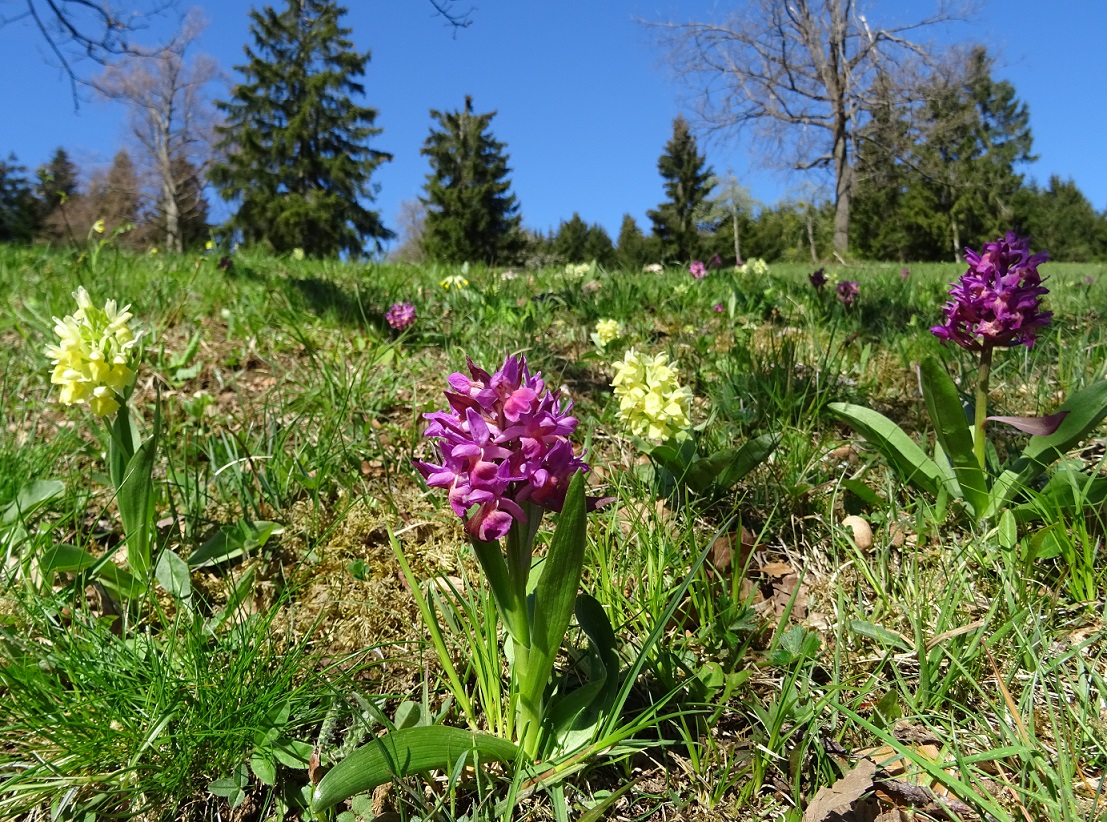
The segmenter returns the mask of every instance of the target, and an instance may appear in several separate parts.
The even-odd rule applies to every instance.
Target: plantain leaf
[[[188,564],[173,551],[166,549],[161,552],[155,568],[155,577],[161,586],[172,596],[180,602],[185,602],[191,599],[192,591]]]
[[[948,490],[941,470],[911,438],[891,420],[880,413],[866,407],[847,403],[830,403],[828,409],[832,414],[845,422],[862,436],[885,457],[906,482],[937,497],[940,489]]]
[[[463,756],[488,761],[513,762],[519,758],[520,750],[515,744],[501,738],[445,726],[423,726],[404,729],[386,734],[358,748],[323,776],[313,792],[312,805],[315,812],[323,811],[350,797],[369,791],[396,778],[432,769],[449,769]]]
[[[922,364],[920,372],[924,397],[938,441],[951,463],[963,496],[976,517],[982,516],[987,507],[989,498],[986,477],[973,451],[973,438],[956,387],[942,365],[934,357],[927,357]]]

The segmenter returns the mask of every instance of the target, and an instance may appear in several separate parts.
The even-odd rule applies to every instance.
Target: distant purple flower
[[[416,309],[410,302],[403,302],[394,304],[385,314],[385,318],[390,326],[396,330],[402,330],[413,324],[416,318]]]
[[[901,270],[900,274],[901,280],[905,281],[909,279],[910,275],[910,269],[905,265]]]
[[[706,276],[707,270],[705,264],[699,260],[693,260],[689,267],[689,271],[694,278],[698,280],[702,279]]]
[[[967,349],[978,351],[998,346],[1033,345],[1037,330],[1049,324],[1053,313],[1040,310],[1040,298],[1048,293],[1037,270],[1038,265],[1048,260],[1048,252],[1029,255],[1029,238],[1020,238],[1008,231],[1004,239],[985,244],[982,254],[966,248],[965,258],[970,267],[949,290],[951,300],[943,308],[945,322],[930,329],[944,344],[950,340]]]
[[[1090,288],[1095,282],[1095,278],[1091,275],[1086,275],[1082,281],[1085,286]]]
[[[713,306],[713,311],[720,313],[725,310],[723,303],[718,303]]]
[[[232,258],[228,256],[222,256],[217,264],[218,269],[225,271],[229,271],[233,270],[233,266],[234,264]]]
[[[708,267],[711,269],[715,269],[720,268],[723,264],[722,259],[719,254],[714,254],[708,263]]]
[[[820,268],[808,275],[809,280],[814,288],[821,293],[827,282],[827,278],[824,272],[824,269]]]
[[[836,288],[838,300],[848,307],[850,307],[854,301],[859,295],[859,285],[857,281],[851,281],[845,280],[838,283]]]
[[[437,438],[442,465],[419,461],[413,463],[431,487],[447,488],[452,509],[465,520],[465,532],[482,542],[504,538],[514,521],[525,522],[528,518],[521,504],[528,502],[549,510],[560,510],[570,478],[579,470],[589,470],[589,466],[574,454],[569,438],[577,426],[577,418],[568,415],[573,403],[562,403],[556,390],[543,393],[545,385],[539,374],[529,375],[524,357],[507,356],[500,370],[491,375],[468,360],[469,376],[457,372],[449,375],[448,409],[423,415],[430,421],[424,436]]]

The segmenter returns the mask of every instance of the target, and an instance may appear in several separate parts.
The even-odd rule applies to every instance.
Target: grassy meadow
[[[0,248],[0,403],[0,818],[37,820],[150,819],[484,819],[1093,820],[1107,818],[1107,592],[1102,427],[1093,430],[1010,501],[1017,518],[968,517],[961,501],[918,491],[829,407],[842,402],[879,410],[931,454],[935,438],[921,390],[920,362],[936,356],[969,400],[978,369],[971,353],[942,345],[929,333],[961,264],[828,266],[828,277],[859,282],[860,298],[848,308],[808,283],[809,265],[775,263],[763,277],[719,269],[696,281],[687,272],[541,271],[327,262],[243,255],[130,256],[107,245],[90,255],[35,248]],[[582,589],[597,600],[615,631],[617,708],[595,735],[536,763],[465,763],[399,778],[319,813],[310,808],[313,786],[327,769],[387,730],[438,724],[502,734],[505,672],[489,590],[445,494],[428,487],[411,462],[434,459],[422,415],[445,407],[446,377],[471,360],[492,371],[513,351],[574,402],[577,446],[587,448],[588,493],[613,499],[588,517]],[[154,546],[185,560],[123,598],[117,569],[127,565],[119,507],[105,463],[109,430],[84,407],[58,404],[45,349],[82,284],[96,302],[128,303],[146,334],[131,414],[146,437],[161,420],[153,473]],[[990,414],[1042,415],[1107,375],[1105,266],[1045,263],[1053,321],[1033,348],[997,349],[988,396]],[[777,447],[739,480],[693,487],[623,428],[611,387],[614,362],[629,348],[671,357],[694,396],[690,445],[701,458],[771,433]],[[574,621],[555,665],[561,678],[588,668],[587,637]],[[991,464],[1018,453],[1029,436],[991,422]],[[1063,468],[1076,502],[1028,506]],[[398,334],[383,319],[391,304],[407,300],[419,312],[413,327]],[[621,335],[601,350],[591,336],[599,319],[618,320]],[[443,626],[432,632],[420,603],[428,604]],[[454,661],[452,681],[435,643]],[[553,515],[537,538],[548,544]]]

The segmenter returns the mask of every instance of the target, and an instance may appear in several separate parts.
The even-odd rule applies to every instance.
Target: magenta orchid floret
[[[812,285],[820,293],[827,283],[828,281],[823,268],[820,268],[809,274],[808,273],[808,278]]]
[[[707,269],[702,260],[694,260],[690,263],[689,270],[692,277],[698,280],[703,279],[707,273]]]
[[[441,465],[416,460],[415,465],[431,487],[446,488],[452,509],[465,520],[465,532],[481,541],[492,541],[506,536],[513,521],[526,522],[525,502],[550,510],[561,510],[570,478],[579,470],[589,470],[589,466],[574,454],[569,438],[577,426],[577,419],[569,414],[573,403],[561,402],[558,391],[546,391],[540,373],[530,376],[524,357],[507,356],[500,370],[491,375],[468,360],[469,376],[456,372],[448,378],[450,390],[445,392],[449,409],[423,415],[430,421],[425,436],[438,439]]]
[[[999,346],[1033,345],[1038,330],[1048,325],[1052,316],[1052,312],[1040,310],[1040,298],[1048,293],[1036,268],[1049,259],[1047,251],[1031,255],[1029,249],[1029,238],[1020,238],[1008,231],[1004,239],[985,244],[982,254],[966,248],[965,258],[970,267],[949,290],[951,299],[943,309],[945,322],[930,329],[943,343],[952,341],[967,349],[979,351]]]
[[[393,304],[384,317],[392,329],[398,330],[402,330],[408,327],[414,323],[416,318],[416,310],[413,304],[406,302]]]
[[[859,282],[845,280],[838,283],[836,287],[837,299],[844,304],[848,309],[859,296]]]

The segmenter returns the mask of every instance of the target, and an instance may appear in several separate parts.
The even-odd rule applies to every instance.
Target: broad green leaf
[[[276,762],[272,751],[267,749],[256,750],[250,758],[250,767],[253,772],[262,783],[266,785],[272,786],[276,784]]]
[[[1084,508],[1099,508],[1107,499],[1107,476],[1091,476],[1081,471],[1069,468],[1065,468],[1054,472],[1044,487],[1039,491],[1031,492],[1029,501],[1013,509],[1013,515],[1019,523],[1024,524],[1035,520],[1062,515],[1070,516]]]
[[[858,479],[848,477],[842,479],[840,484],[842,488],[849,491],[855,495],[871,508],[878,509],[883,508],[885,503],[877,493],[863,482]]]
[[[1017,523],[1015,515],[1010,509],[1006,509],[1000,517],[998,525],[998,541],[1000,546],[1005,549],[1010,550],[1014,549],[1018,544]]]
[[[369,791],[396,778],[433,769],[450,769],[464,754],[485,761],[514,762],[520,757],[520,748],[505,739],[445,726],[422,726],[393,732],[377,738],[358,748],[323,776],[313,794],[312,805],[316,813],[325,810],[350,797]]]
[[[96,577],[105,583],[107,587],[114,591],[124,600],[130,600],[136,598],[148,589],[145,580],[140,580],[126,570],[119,567],[108,561],[99,566],[95,571]]]
[[[893,646],[905,651],[912,651],[912,645],[901,635],[875,624],[862,620],[853,620],[848,624],[853,632],[872,639],[885,646]]]
[[[231,525],[222,526],[219,532],[210,538],[199,548],[191,553],[188,559],[188,565],[193,569],[216,565],[241,557],[252,551],[261,550],[272,536],[284,532],[277,523],[268,521],[254,521],[243,519]]]
[[[276,760],[287,767],[299,769],[304,769],[308,767],[313,750],[313,745],[285,737],[281,737],[273,742],[272,750]]]
[[[780,434],[766,434],[748,441],[739,447],[725,449],[693,462],[687,471],[685,479],[688,485],[698,493],[704,492],[713,484],[723,489],[728,489],[732,487],[759,465],[774,451],[780,441]]]
[[[121,482],[116,485],[117,501],[125,532],[129,570],[139,579],[147,580],[151,571],[151,546],[153,539],[154,516],[153,469],[158,443],[161,422],[159,401],[155,406],[155,412],[151,436],[138,447],[126,463]],[[116,422],[124,416],[122,408]],[[120,423],[118,427],[122,430],[125,423]]]
[[[829,411],[852,427],[884,456],[905,481],[936,497],[945,484],[941,470],[911,438],[891,420],[879,413],[863,406],[846,403],[832,403],[827,407]]]
[[[1032,436],[1022,454],[1012,467],[1002,473],[993,486],[989,508],[986,516],[990,518],[1009,503],[1014,496],[1052,463],[1092,431],[1107,415],[1107,380],[1101,380],[1071,395],[1057,410],[1069,412],[1055,432],[1045,436]]]
[[[84,550],[68,544],[55,544],[43,551],[38,560],[39,567],[45,573],[53,572],[76,573],[86,570],[94,565],[99,561],[97,557]]]
[[[953,466],[954,473],[964,498],[976,517],[982,516],[988,505],[987,479],[973,451],[973,438],[956,387],[942,365],[932,356],[923,361],[920,371],[924,397],[938,441]]]
[[[190,600],[192,593],[189,568],[187,563],[171,550],[165,548],[160,555],[155,570],[155,577],[159,583],[171,596],[180,601]]]
[[[597,726],[613,702],[618,690],[618,660],[615,635],[602,605],[590,595],[581,594],[577,597],[575,609],[578,623],[588,638],[590,646],[588,661],[590,679],[578,688],[567,694],[551,706],[549,716],[562,754],[572,751],[591,741]]]
[[[0,523],[7,526],[21,519],[25,520],[32,516],[37,510],[64,493],[65,486],[62,482],[55,480],[36,480],[25,484],[20,489],[15,499],[5,506],[0,517]]]
[[[555,658],[567,630],[577,596],[586,548],[586,502],[584,490],[584,473],[578,471],[571,480],[548,552],[544,570],[535,591],[531,633],[531,645],[525,670],[521,671],[520,701],[532,711],[531,716],[540,716],[543,697]]]

